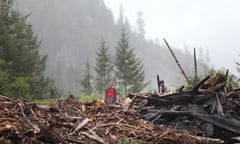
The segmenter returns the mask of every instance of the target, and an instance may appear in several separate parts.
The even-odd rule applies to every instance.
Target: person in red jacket
[[[112,104],[116,102],[117,100],[116,94],[116,90],[117,89],[113,88],[113,83],[111,80],[109,83],[109,87],[106,91],[105,103],[108,104]]]

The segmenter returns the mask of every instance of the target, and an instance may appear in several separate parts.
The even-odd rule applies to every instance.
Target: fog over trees
[[[24,14],[30,14],[28,21],[32,24],[34,32],[37,34],[39,40],[41,40],[40,49],[40,54],[48,56],[46,60],[46,75],[54,80],[57,87],[65,93],[80,93],[81,89],[81,82],[84,72],[86,63],[89,63],[92,76],[97,77],[94,68],[98,50],[101,44],[102,38],[106,42],[110,54],[112,55],[116,52],[116,48],[121,35],[121,31],[123,24],[128,33],[129,41],[129,45],[133,48],[136,53],[136,56],[142,60],[143,67],[145,74],[145,81],[150,81],[150,84],[144,89],[149,90],[156,90],[156,75],[159,74],[161,79],[164,79],[169,87],[174,87],[185,82],[183,77],[173,58],[165,45],[160,45],[158,40],[150,40],[145,38],[144,23],[141,12],[135,15],[138,17],[137,23],[138,28],[135,32],[133,27],[128,23],[128,19],[120,12],[119,18],[115,23],[111,10],[107,8],[103,0],[21,0],[17,0],[16,8]],[[184,69],[188,75],[193,75],[193,48],[186,48],[186,51],[182,51],[176,48],[173,49]],[[199,71],[202,75],[206,74],[208,67],[206,61],[205,54],[199,61]],[[203,53],[202,51],[199,55]]]

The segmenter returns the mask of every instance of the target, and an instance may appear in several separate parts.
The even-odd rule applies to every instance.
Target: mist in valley
[[[123,13],[124,9],[119,6],[120,13],[119,18],[115,21],[111,10],[106,5],[103,0],[47,0],[17,0],[17,9],[24,14],[30,14],[28,21],[32,24],[33,30],[41,41],[40,52],[43,55],[48,55],[47,60],[46,75],[54,80],[57,87],[59,89],[65,94],[73,93],[74,94],[79,94],[82,88],[80,82],[82,80],[85,63],[89,60],[91,69],[91,74],[95,77],[94,69],[97,50],[100,46],[101,39],[105,40],[112,56],[115,54],[116,47],[120,36],[122,27],[126,28],[129,38],[129,45],[133,48],[136,53],[136,56],[140,58],[144,66],[145,77],[145,81],[151,81],[144,91],[155,91],[157,87],[156,77],[158,73],[161,79],[165,80],[166,85],[171,89],[175,89],[177,87],[186,83],[186,82],[174,59],[165,45],[162,44],[161,39],[148,39],[145,37],[144,26],[144,20],[141,16],[141,13],[136,14],[138,21],[136,21],[136,26],[130,25],[127,18]],[[194,71],[193,48],[186,45],[184,50],[174,47],[173,50],[178,59],[188,76],[193,76]],[[198,65],[198,73],[202,76],[208,75],[208,70],[211,65],[207,62],[209,61],[208,53],[201,49],[197,51]]]

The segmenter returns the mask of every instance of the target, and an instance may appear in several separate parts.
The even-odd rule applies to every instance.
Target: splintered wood
[[[0,96],[0,144],[21,144],[29,143],[40,144],[44,143],[57,144],[92,144],[99,143],[103,144],[112,143],[120,143],[126,141],[133,143],[141,142],[142,143],[157,143],[161,144],[170,143],[183,143],[187,144],[200,143],[222,143],[221,139],[214,139],[197,136],[193,133],[183,130],[169,129],[159,125],[155,125],[147,121],[140,118],[139,110],[144,108],[146,101],[142,99],[135,98],[134,101],[128,102],[125,104],[105,105],[99,101],[94,101],[90,103],[82,103],[77,99],[72,96],[64,100],[59,100],[56,105],[44,106],[40,106],[34,103],[18,99],[14,99],[4,96]],[[127,105],[127,109],[123,106]]]

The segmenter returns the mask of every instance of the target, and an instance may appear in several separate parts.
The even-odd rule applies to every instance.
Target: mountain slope
[[[91,62],[93,66],[97,50],[99,47],[101,38],[104,38],[109,46],[110,50],[113,55],[118,41],[121,28],[121,20],[119,23],[115,23],[111,10],[108,9],[102,0],[70,0],[72,1],[64,0],[17,0],[17,8],[22,12],[26,14],[31,13],[29,20],[32,25],[34,30],[42,42],[40,49],[41,53],[48,54],[46,74],[54,79],[58,88],[65,92],[78,93],[81,87],[79,83],[80,83],[81,76],[84,65],[87,60]],[[134,48],[137,54],[143,61],[146,77],[146,81],[152,81],[152,82],[147,89],[154,90],[155,88],[155,76],[160,73],[160,77],[165,80],[167,85],[174,87],[183,82],[183,77],[169,52],[167,48],[151,40],[146,40],[138,34],[129,30],[130,45]],[[188,73],[192,73],[193,65],[193,60],[192,56],[176,49],[174,49],[179,60]]]

